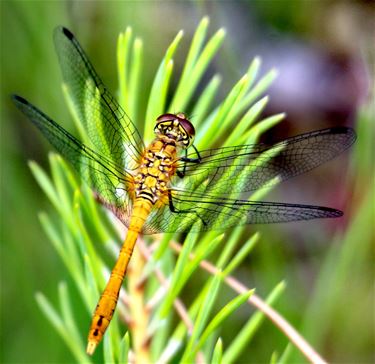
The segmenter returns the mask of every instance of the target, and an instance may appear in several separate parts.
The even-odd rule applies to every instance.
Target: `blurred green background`
[[[375,361],[374,334],[374,132],[375,114],[373,86],[374,66],[374,3],[370,1],[302,1],[184,2],[1,1],[1,302],[1,363],[43,363],[72,362],[72,356],[37,307],[34,296],[36,291],[42,291],[54,302],[58,281],[70,279],[41,229],[37,215],[40,210],[50,210],[48,203],[33,179],[26,163],[30,158],[47,167],[47,152],[52,148],[10,102],[12,92],[24,96],[69,130],[72,124],[62,97],[60,72],[52,41],[52,31],[56,25],[65,25],[75,33],[107,86],[115,93],[117,88],[116,61],[116,45],[118,33],[130,25],[145,42],[146,72],[141,76],[145,91],[140,97],[145,103],[153,75],[167,46],[180,29],[185,29],[185,51],[195,28],[202,16],[210,16],[212,33],[224,25],[229,34],[210,72],[220,72],[223,76],[222,99],[231,85],[244,73],[250,60],[256,55],[262,56],[265,71],[272,67],[279,69],[280,76],[270,90],[271,101],[266,113],[287,111],[288,117],[268,135],[263,136],[265,141],[279,139],[299,133],[334,125],[346,125],[356,128],[359,138],[354,148],[327,165],[278,188],[269,199],[333,206],[345,211],[345,218],[333,221],[315,221],[282,225],[251,227],[262,232],[261,243],[237,273],[239,278],[263,297],[283,278],[289,285],[277,308],[330,362],[369,363]],[[250,344],[244,362],[268,362],[273,351],[282,352],[287,344],[285,337],[267,321]],[[303,358],[292,352],[289,362],[302,362]],[[243,319],[239,316],[233,323],[233,330],[237,330]],[[176,62],[176,69],[183,62],[182,52]],[[248,316],[252,311],[248,308],[239,313]],[[229,331],[222,334],[223,338],[232,336]]]

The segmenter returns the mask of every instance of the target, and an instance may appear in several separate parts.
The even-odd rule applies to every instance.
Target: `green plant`
[[[259,235],[255,234],[239,247],[243,227],[239,227],[228,233],[211,232],[201,236],[194,234],[187,235],[181,248],[173,235],[165,234],[163,238],[147,238],[148,245],[140,238],[126,279],[127,293],[121,296],[117,313],[104,340],[103,353],[105,362],[126,362],[130,349],[137,362],[179,360],[183,362],[205,361],[234,363],[261,323],[264,315],[273,319],[292,341],[314,362],[322,362],[319,356],[307,345],[293,328],[249,289],[242,285],[230,275],[257,242]],[[280,114],[264,119],[253,125],[268,101],[267,96],[259,99],[277,74],[273,70],[258,80],[260,60],[256,59],[251,63],[246,74],[235,84],[225,99],[216,106],[214,100],[220,86],[220,77],[215,75],[198,96],[197,88],[207,67],[212,60],[224,37],[224,31],[220,30],[206,42],[208,19],[204,18],[196,30],[179,83],[169,103],[167,95],[173,71],[173,57],[180,43],[182,32],[178,33],[166,52],[157,72],[151,89],[147,107],[145,125],[136,125],[143,132],[146,143],[152,139],[153,123],[157,116],[169,110],[183,110],[195,116],[194,123],[198,131],[195,143],[198,149],[211,147],[218,143],[225,145],[254,143],[262,132],[279,122],[284,115]],[[88,188],[80,184],[75,175],[59,156],[50,155],[51,178],[34,163],[30,164],[34,175],[60,215],[58,227],[45,213],[40,216],[43,226],[66,266],[88,313],[92,312],[110,271],[103,258],[108,254],[117,255],[118,243],[122,241],[114,220],[105,214]],[[120,103],[134,121],[138,119],[140,106],[137,96],[140,92],[140,76],[142,68],[142,42],[138,39],[133,40],[132,32],[130,28],[119,38],[118,52]],[[78,361],[90,362],[85,353],[82,336],[72,312],[72,303],[66,284],[62,283],[59,288],[60,313],[40,292],[37,296],[39,305],[58,331]],[[261,310],[250,318],[225,349],[217,333],[225,319],[246,302],[254,305]],[[191,304],[184,304],[178,297],[191,278],[201,267],[212,275],[190,298]],[[218,297],[225,283],[238,293],[224,305],[218,304]],[[69,93],[65,87],[64,92],[82,139],[86,139],[85,130],[70,99]],[[284,284],[280,283],[269,296],[268,303],[274,302],[283,290]],[[121,338],[125,321],[131,333],[132,345],[127,334]],[[95,248],[101,243],[103,248],[100,254]],[[193,96],[199,101],[193,105]],[[178,252],[177,260],[172,251]],[[207,260],[215,260],[213,265]]]

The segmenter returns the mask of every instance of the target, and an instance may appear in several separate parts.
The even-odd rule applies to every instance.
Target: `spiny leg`
[[[187,150],[185,150],[185,157],[183,157],[180,159],[183,163],[184,162],[182,171],[177,170],[177,175],[181,178],[183,178],[185,176],[186,168],[187,163],[192,163],[199,164],[201,161],[201,157],[199,153],[199,152],[193,144],[192,146],[197,154],[197,158],[188,158],[187,155]]]
[[[173,197],[170,189],[168,192],[169,207],[171,212],[175,213],[190,214],[194,214],[202,221],[203,225],[205,225],[206,227],[207,224],[201,216],[194,210],[190,209],[184,210],[180,210],[175,207],[173,203]]]

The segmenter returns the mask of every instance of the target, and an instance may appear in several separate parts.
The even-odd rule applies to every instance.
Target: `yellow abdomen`
[[[91,355],[101,340],[111,320],[117,304],[119,294],[126,271],[129,262],[138,236],[142,228],[144,223],[152,208],[152,204],[150,201],[143,199],[137,199],[134,204],[133,211],[127,235],[120,251],[120,253],[116,263],[113,269],[109,280],[101,296],[92,319],[88,337],[87,353]]]
[[[135,199],[127,235],[122,247],[116,263],[113,269],[109,280],[101,296],[92,319],[88,339],[87,353],[91,355],[101,340],[111,320],[116,307],[121,286],[138,236],[152,208],[156,202],[164,204],[168,202],[168,185],[171,177],[175,172],[174,160],[176,157],[176,147],[172,145],[164,143],[162,140],[156,139],[145,152],[140,164],[137,174],[134,178],[134,186],[131,187],[134,192]]]

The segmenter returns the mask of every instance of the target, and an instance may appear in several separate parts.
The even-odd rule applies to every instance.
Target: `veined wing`
[[[133,176],[107,158],[97,153],[83,144],[59,125],[38,109],[26,100],[18,96],[14,96],[13,99],[16,105],[41,131],[48,140],[56,149],[60,153],[72,164],[79,174],[94,190],[103,204],[112,209],[126,225],[131,212],[132,202],[128,194],[133,182]]]
[[[342,212],[338,210],[326,207],[296,204],[292,204],[271,202],[259,202],[227,198],[187,191],[175,190],[171,190],[174,208],[181,212],[172,212],[167,204],[163,207],[152,212],[143,229],[143,234],[150,234],[164,232],[198,232],[214,230],[225,230],[232,227],[248,224],[258,224],[275,223],[305,220],[320,218],[333,218],[343,216]]]
[[[76,38],[70,31],[63,27],[57,27],[54,33],[54,40],[64,80],[75,107],[76,112],[96,151],[110,159],[120,166],[130,169],[135,168],[144,146],[141,136],[135,126],[116,100],[105,87]]]
[[[201,163],[186,163],[185,175],[182,180],[175,177],[173,182],[187,190],[193,190],[204,182],[208,193],[219,194],[238,193],[252,191],[264,187],[268,187],[278,182],[306,172],[333,158],[345,150],[354,143],[356,136],[352,129],[344,127],[336,127],[307,133],[284,140],[271,146],[262,144],[246,145],[207,150],[199,152],[201,159]],[[190,153],[187,158],[197,158],[196,153]]]

